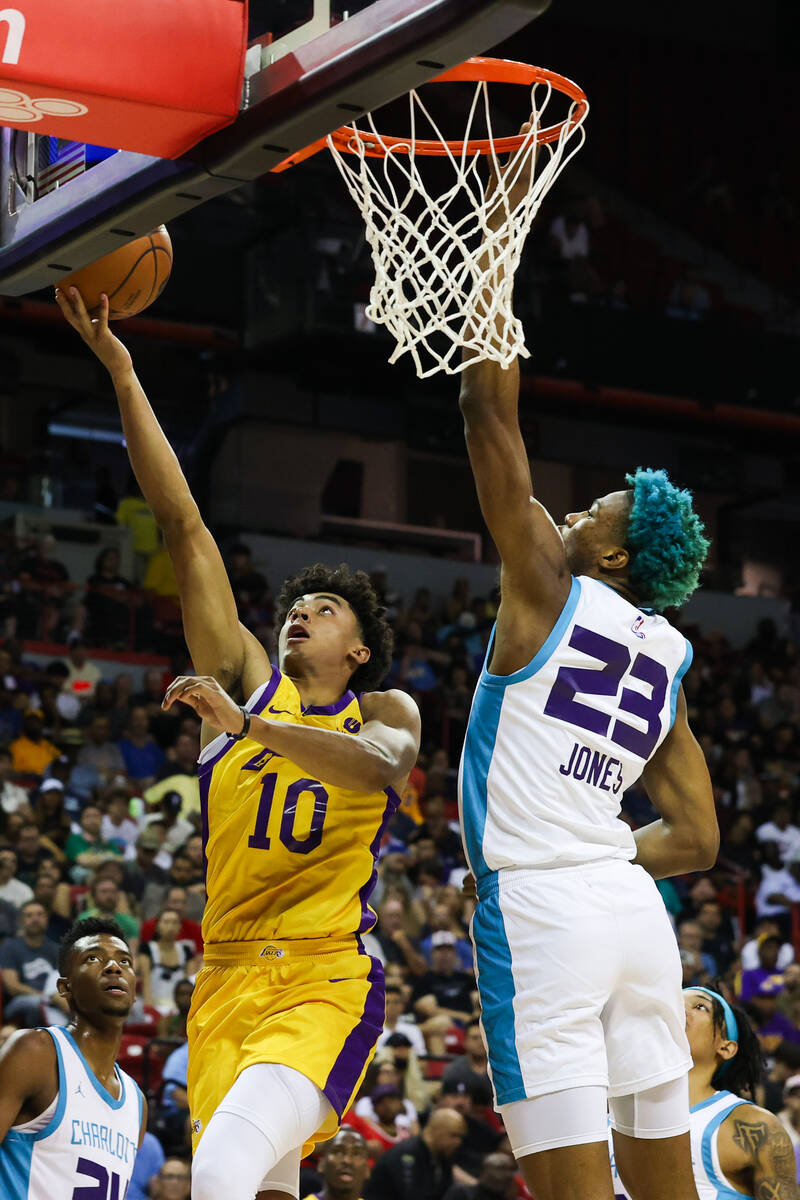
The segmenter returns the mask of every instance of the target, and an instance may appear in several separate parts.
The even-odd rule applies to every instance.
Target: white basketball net
[[[376,274],[365,316],[388,329],[398,342],[389,362],[410,353],[420,379],[441,371],[455,375],[476,360],[489,359],[507,367],[518,355],[528,357],[522,325],[512,310],[513,283],[521,252],[544,195],[585,140],[583,124],[588,107],[573,121],[578,102],[573,102],[557,140],[538,144],[537,136],[554,89],[550,83],[536,83],[531,90],[532,127],[524,142],[501,167],[493,142],[489,158],[500,184],[492,191],[479,170],[480,153],[468,153],[467,147],[481,102],[489,138],[493,139],[487,83],[477,83],[460,155],[452,152],[416,91],[410,92],[411,134],[402,151],[386,143],[369,113],[364,118],[367,130],[352,124],[351,153],[341,153],[330,136],[327,142],[347,186],[361,212]],[[449,163],[456,176],[452,185],[440,195],[429,195],[421,171],[426,159],[414,151],[418,137],[441,139],[448,153],[435,161]],[[510,208],[510,194],[518,182],[525,189]],[[369,157],[367,151],[377,144],[385,150],[383,157]],[[528,184],[524,178],[530,155],[533,159]]]

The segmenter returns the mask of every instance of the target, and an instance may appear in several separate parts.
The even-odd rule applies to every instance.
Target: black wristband
[[[235,741],[241,740],[246,737],[249,732],[250,724],[250,714],[248,710],[242,706],[239,706],[240,712],[242,713],[244,720],[243,726],[241,730],[238,734],[231,733],[227,733],[226,736]]]

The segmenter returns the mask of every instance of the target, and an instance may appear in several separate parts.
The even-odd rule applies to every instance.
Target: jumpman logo
[[[81,1096],[85,1099],[85,1094],[82,1088],[82,1083],[79,1081],[77,1088],[75,1090],[75,1094]]]

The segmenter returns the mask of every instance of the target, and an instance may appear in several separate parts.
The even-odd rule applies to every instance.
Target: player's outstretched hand
[[[237,733],[242,729],[243,719],[240,708],[213,677],[193,676],[182,676],[175,679],[166,691],[162,704],[164,710],[169,709],[175,702],[180,701],[192,707],[204,721],[223,732]]]
[[[55,298],[63,315],[112,376],[132,370],[132,361],[128,350],[118,338],[110,331],[108,319],[109,315],[109,301],[106,294],[101,295],[99,316],[93,319],[89,316],[79,290],[71,286],[65,294],[59,287],[55,291]]]

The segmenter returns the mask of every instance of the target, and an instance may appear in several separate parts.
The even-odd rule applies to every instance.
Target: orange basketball
[[[94,318],[99,314],[101,292],[109,296],[109,316],[113,321],[139,314],[157,299],[169,278],[172,265],[172,245],[166,228],[163,224],[149,234],[132,241],[59,281],[58,286],[63,292],[73,286],[79,289],[89,314]]]

